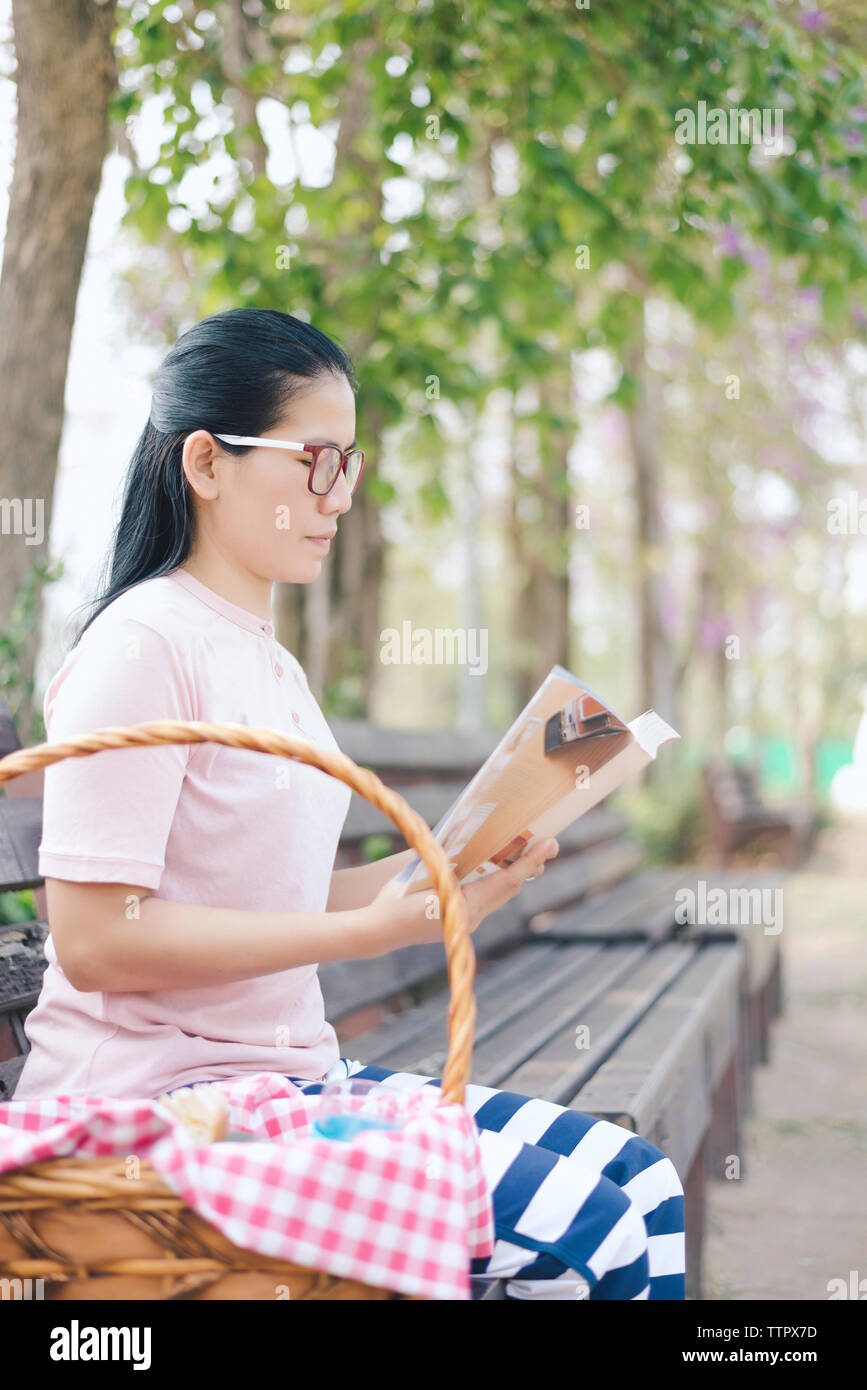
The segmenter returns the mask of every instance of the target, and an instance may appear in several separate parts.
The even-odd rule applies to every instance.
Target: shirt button
[[[278,677],[282,677],[283,673],[283,667],[279,663],[274,666],[275,673]]]
[[[273,634],[273,626],[270,624],[266,624],[263,628],[264,633],[269,636]]]
[[[292,712],[292,718],[296,723],[300,723],[300,715],[296,712]]]

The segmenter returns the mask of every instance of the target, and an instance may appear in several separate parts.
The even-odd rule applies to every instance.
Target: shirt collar
[[[177,567],[167,575],[214,611],[241,627],[259,635],[273,636],[273,623],[230,601],[206,586],[184,569]]]

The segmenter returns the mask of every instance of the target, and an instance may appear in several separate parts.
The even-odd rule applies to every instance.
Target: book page
[[[588,688],[561,667],[555,667],[472,781],[435,828],[434,835],[442,845],[459,882],[468,882],[515,861],[534,840],[558,833],[652,760],[660,743],[679,735],[650,710],[628,726]],[[417,855],[395,880],[407,892],[430,886],[427,870]]]

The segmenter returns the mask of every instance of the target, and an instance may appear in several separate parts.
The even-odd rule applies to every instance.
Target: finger
[[[499,868],[476,883],[468,886],[467,892],[475,895],[476,900],[485,915],[496,910],[518,894],[528,874],[534,876],[541,872],[545,855],[539,850],[522,857],[511,866]]]
[[[555,838],[540,842],[518,859],[513,865],[501,868],[466,886],[462,889],[470,912],[479,912],[482,918],[495,911],[517,895],[528,875],[534,877],[541,873],[546,859],[555,857],[559,850],[559,845]]]
[[[531,877],[537,877],[544,869],[545,862],[559,854],[559,843],[554,839],[548,839],[540,842],[522,855],[512,868],[516,871],[516,877],[522,882]]]

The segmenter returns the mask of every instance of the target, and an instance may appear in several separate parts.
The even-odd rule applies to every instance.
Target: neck
[[[193,554],[179,567],[220,596],[265,620],[271,620],[271,604],[272,582],[231,566],[218,556],[203,557]]]

